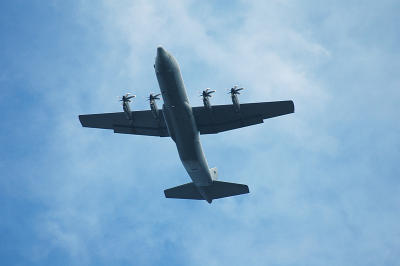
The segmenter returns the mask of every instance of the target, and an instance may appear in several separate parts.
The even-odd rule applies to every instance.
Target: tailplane
[[[178,186],[168,189],[164,190],[165,197],[168,198],[188,199],[201,200],[203,199],[202,195],[199,192],[193,182],[189,183]]]
[[[212,200],[227,197],[239,195],[249,193],[249,189],[247,185],[218,181],[214,180],[211,186],[197,186],[193,183],[189,183],[168,189],[164,191],[166,198],[192,199],[199,200],[207,200],[210,204]]]
[[[232,183],[220,181],[213,181],[213,183],[211,186],[201,187],[211,199],[216,199],[233,196],[249,193],[249,189],[247,185],[242,184]]]

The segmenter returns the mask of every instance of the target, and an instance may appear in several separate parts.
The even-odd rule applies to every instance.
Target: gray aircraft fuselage
[[[158,47],[155,63],[155,69],[157,78],[164,102],[163,109],[165,121],[170,135],[176,144],[180,158],[186,170],[194,183],[198,188],[200,193],[208,200],[206,193],[202,190],[201,186],[208,186],[212,184],[212,179],[209,168],[200,143],[199,134],[193,113],[186,94],[186,91],[178,64],[174,57],[161,47]]]

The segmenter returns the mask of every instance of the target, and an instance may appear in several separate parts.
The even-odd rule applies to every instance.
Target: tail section
[[[164,191],[166,198],[192,199],[199,200],[206,200],[210,203],[215,199],[239,195],[249,193],[249,189],[247,185],[218,181],[214,180],[211,186],[197,186],[193,183],[188,183],[183,185],[168,189]]]
[[[217,167],[214,167],[209,169],[212,180],[217,180],[218,178],[218,172]]]

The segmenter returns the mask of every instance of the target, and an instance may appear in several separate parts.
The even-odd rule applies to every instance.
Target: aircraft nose
[[[166,67],[169,63],[170,62],[168,53],[162,46],[158,46],[157,49],[157,53],[155,67],[157,71],[161,71],[162,68]]]
[[[160,58],[165,56],[166,55],[166,51],[165,50],[162,46],[158,46],[157,49],[157,57],[161,57]]]

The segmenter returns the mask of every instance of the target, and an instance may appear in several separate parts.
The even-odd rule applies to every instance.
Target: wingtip
[[[78,115],[78,118],[80,122],[82,127],[85,127],[82,119],[83,117],[83,115]]]
[[[293,100],[290,100],[291,105],[292,109],[292,113],[295,113],[295,106]]]

